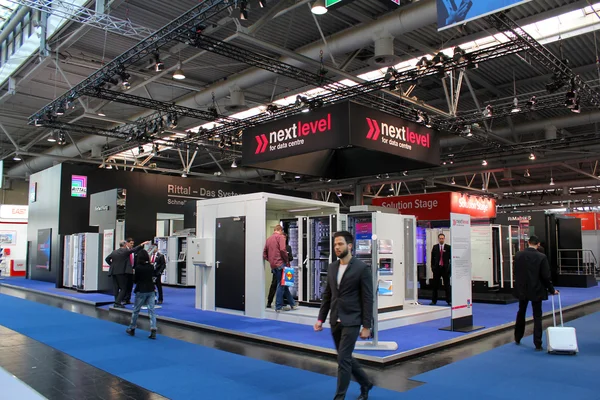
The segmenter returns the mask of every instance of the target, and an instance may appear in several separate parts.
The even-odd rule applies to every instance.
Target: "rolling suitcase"
[[[547,339],[548,343],[547,348],[548,353],[553,354],[566,354],[573,355],[578,352],[578,347],[575,327],[564,327],[563,322],[562,307],[560,294],[558,294],[560,321],[560,326],[556,326],[556,317],[554,301],[554,296],[552,296],[552,305],[554,326],[547,329]]]

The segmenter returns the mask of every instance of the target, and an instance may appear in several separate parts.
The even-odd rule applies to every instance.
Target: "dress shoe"
[[[128,328],[126,331],[126,333],[130,335],[131,336],[135,336],[135,329]]]
[[[156,335],[157,333],[156,329],[151,329],[151,332],[149,336],[149,339],[156,339]]]
[[[162,305],[163,303],[162,299],[161,301],[160,299],[157,303],[158,305]]]
[[[520,339],[515,339],[515,343],[516,345],[520,345]]]
[[[125,306],[121,304],[116,303],[113,307],[116,308],[125,308]]]
[[[369,384],[368,386],[361,387],[361,393],[357,400],[368,400],[368,396],[369,392],[373,387],[373,384]]]

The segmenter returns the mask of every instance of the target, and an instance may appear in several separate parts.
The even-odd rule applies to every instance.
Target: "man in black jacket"
[[[334,234],[334,247],[335,253],[339,260],[329,265],[328,269],[327,282],[324,292],[318,320],[314,327],[314,331],[322,331],[324,322],[331,309],[331,316],[330,321],[332,334],[338,354],[338,374],[337,389],[334,400],[344,400],[352,374],[361,386],[361,394],[357,400],[367,400],[369,392],[373,386],[370,380],[357,361],[352,356],[359,333],[362,339],[368,339],[371,335],[371,328],[373,316],[373,278],[371,268],[360,260],[352,257],[353,236],[350,232],[342,231]]]
[[[525,327],[525,316],[529,300],[532,304],[534,322],[534,343],[537,351],[542,350],[542,301],[548,299],[548,293],[554,295],[560,293],[552,286],[550,269],[547,257],[538,251],[539,239],[535,236],[531,236],[529,240],[529,246],[526,250],[517,252],[514,260],[515,282],[514,296],[519,299],[519,309],[517,314],[514,334],[516,344],[519,344],[524,335]]]
[[[154,281],[154,267],[150,262],[150,258],[148,254],[145,250],[141,250],[138,257],[135,276],[135,303],[130,324],[126,331],[130,336],[134,336],[138,317],[142,306],[147,306],[150,321],[151,333],[149,339],[156,339],[157,324],[156,323],[156,316],[154,306],[155,302]]]
[[[143,246],[150,242],[145,242],[134,248],[129,248],[127,242],[122,241],[119,248],[113,251],[105,260],[110,267],[108,272],[108,276],[112,276],[113,282],[113,289],[115,300],[114,307],[123,308],[123,302],[127,293],[128,279],[128,274],[133,274],[133,267],[130,256],[142,250]]]
[[[161,278],[163,273],[166,268],[166,262],[165,257],[162,253],[158,252],[158,247],[155,246],[152,251],[152,255],[150,261],[154,268],[155,278],[155,284],[158,291],[158,303],[159,305],[163,303],[163,295],[162,282]]]
[[[438,245],[433,246],[431,253],[431,267],[433,274],[433,278],[431,282],[432,296],[432,305],[436,305],[438,298],[438,291],[440,279],[442,279],[444,288],[446,295],[446,302],[451,306],[451,288],[450,284],[451,268],[451,246],[445,243],[445,235],[442,233],[438,235]]]
[[[127,272],[127,286],[124,300],[125,304],[131,304],[131,299],[134,281],[133,269],[132,268],[131,272]],[[130,263],[134,269],[136,265],[137,261],[136,263],[137,252],[135,252],[130,255]],[[134,239],[130,237],[126,239],[128,248],[133,249],[135,245]]]

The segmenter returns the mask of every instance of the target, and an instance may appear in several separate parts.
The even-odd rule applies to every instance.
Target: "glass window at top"
[[[0,0],[0,30],[4,25],[6,21],[7,21],[18,6],[18,4],[11,2],[7,0]]]

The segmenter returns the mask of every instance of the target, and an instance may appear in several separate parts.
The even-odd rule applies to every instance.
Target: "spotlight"
[[[487,105],[485,110],[483,112],[483,116],[486,118],[491,118],[493,115],[493,107],[491,105]]]
[[[580,100],[578,97],[575,102],[575,105],[571,108],[571,112],[579,114],[580,112],[581,114]]]
[[[278,107],[277,105],[273,104],[269,104],[266,109],[267,114],[272,115],[277,111]]]
[[[160,57],[158,53],[157,53],[155,54],[154,55],[154,59],[155,63],[154,64],[155,72],[160,72],[164,70],[164,64],[161,60],[160,62]]]
[[[156,156],[157,156],[159,152],[159,148],[158,144],[155,143],[153,147],[153,155]]]
[[[529,156],[529,160],[533,160],[532,161],[536,159],[536,157],[534,153],[532,152]]]
[[[57,141],[59,145],[65,145],[66,143],[66,137],[65,133],[61,131],[58,135],[58,139]]]
[[[463,129],[462,132],[468,137],[472,137],[473,135],[472,131],[472,127],[470,125],[466,125]]]
[[[511,111],[513,113],[519,113],[521,110],[518,103],[518,99],[516,96],[513,101],[513,107]]]
[[[453,60],[456,62],[462,62],[466,60],[465,56],[466,54],[465,50],[464,50],[458,46],[454,48]]]
[[[431,65],[431,61],[426,58],[428,57],[423,57],[417,62],[416,66],[418,70],[421,70],[426,69]]]
[[[42,125],[41,120],[39,119],[35,119],[34,122],[34,126],[39,127],[43,126]]]
[[[531,176],[529,170],[530,169],[526,169],[525,174],[524,172],[524,177],[529,177]]]
[[[140,155],[144,153],[144,149],[143,146],[140,145],[138,148],[138,155]]]
[[[181,175],[182,178],[187,178],[187,175],[185,171],[183,171]]]
[[[322,15],[327,13],[328,11],[325,5],[325,1],[323,0],[317,0],[312,4],[311,8],[311,12],[316,15]]]
[[[130,81],[131,77],[126,71],[122,71],[119,75],[121,79],[121,85],[123,89],[127,90],[131,88],[131,84]]]
[[[14,157],[13,155],[13,160],[16,161],[21,161],[22,159],[18,153],[15,153]]]
[[[167,117],[167,126],[170,128],[176,128],[178,124],[178,121],[177,114],[169,114]]]
[[[182,69],[182,65],[179,62],[177,70],[174,72],[172,78],[178,80],[182,80],[186,78],[186,77]]]
[[[61,116],[65,114],[65,110],[63,105],[61,103],[61,106],[60,104],[56,110],[56,114],[57,116]]]
[[[532,110],[534,109],[537,103],[537,100],[536,96],[532,96],[528,102],[526,103],[527,107],[528,108]]]
[[[482,161],[482,166],[487,166],[488,164],[489,163],[485,160]]]
[[[451,182],[452,185],[455,185],[456,183],[454,177],[452,177]]]
[[[231,168],[237,168],[237,165],[235,159],[234,159],[231,165]]]
[[[556,185],[555,184],[553,178],[551,177],[549,185],[552,186]]]
[[[47,141],[50,142],[56,142],[56,137],[55,133],[51,133],[49,137],[48,135]]]

